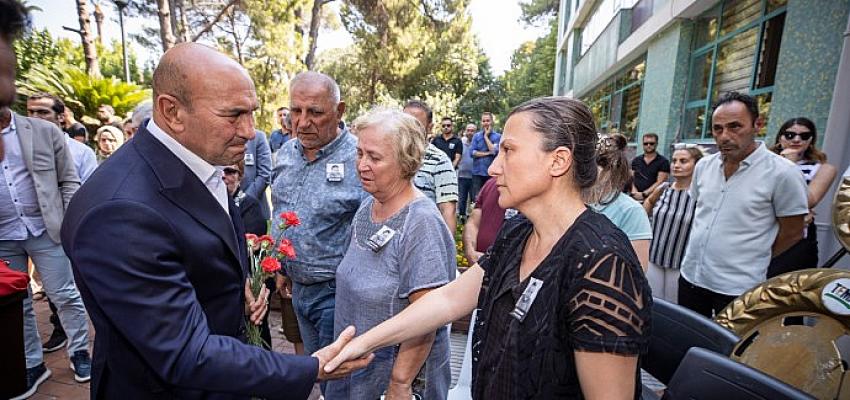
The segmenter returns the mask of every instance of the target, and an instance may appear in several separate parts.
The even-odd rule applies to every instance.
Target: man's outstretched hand
[[[374,354],[362,355],[355,357],[350,357],[343,360],[335,360],[341,352],[346,349],[346,345],[351,341],[355,334],[355,328],[349,325],[340,335],[335,342],[319,350],[312,355],[319,360],[319,368],[317,380],[321,381],[338,379],[348,375],[354,371],[366,367],[373,358]],[[326,368],[326,366],[331,359],[335,359],[334,368]]]

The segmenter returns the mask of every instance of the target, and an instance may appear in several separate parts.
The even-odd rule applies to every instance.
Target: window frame
[[[617,115],[617,121],[614,121],[611,114],[614,105],[613,101],[619,95],[621,103],[619,111],[622,115],[623,109],[622,100],[626,92],[638,85],[641,87],[639,103],[641,105],[645,91],[643,87],[646,75],[646,53],[639,57],[596,86],[593,90],[589,91],[582,99],[591,109],[597,104],[603,102],[607,103],[607,117],[596,126],[598,132],[608,133],[612,123],[616,122],[617,126],[617,133],[623,134],[621,115]],[[641,64],[644,64],[644,71],[640,78],[625,85],[619,86],[621,78]],[[638,121],[630,137],[626,136],[629,140],[630,144],[636,143],[640,124],[640,108],[638,111]],[[592,98],[598,95],[597,99]]]
[[[773,18],[787,12],[787,3],[767,13],[768,0],[760,0],[761,6],[760,16],[751,22],[723,35],[720,34],[723,24],[724,9],[731,1],[725,0],[711,10],[704,13],[701,17],[713,16],[717,18],[717,31],[714,38],[710,41],[691,51],[689,63],[685,102],[682,112],[680,122],[682,129],[681,141],[698,142],[704,142],[711,138],[710,129],[710,107],[714,100],[713,95],[715,81],[718,49],[722,44],[751,29],[758,28],[753,63],[750,74],[750,80],[747,93],[754,97],[769,93],[773,93],[775,85],[756,88],[758,77],[758,70],[767,22]],[[697,66],[697,60],[708,53],[712,53],[712,61],[705,98],[691,100],[692,80]],[[692,127],[685,126],[688,114],[692,109],[703,108],[706,116],[704,119],[700,137],[688,137],[684,132]],[[697,32],[694,32],[692,47],[696,46]]]

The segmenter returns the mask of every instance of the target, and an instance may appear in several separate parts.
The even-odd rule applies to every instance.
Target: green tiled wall
[[[667,149],[677,135],[681,119],[682,102],[685,95],[689,63],[691,35],[692,30],[690,22],[683,22],[674,24],[656,37],[649,45],[646,56],[647,67],[642,92],[639,126],[639,135],[651,132],[659,134],[659,151],[664,154],[668,153]]]
[[[843,40],[842,34],[846,29],[850,0],[791,0],[788,5],[781,45],[773,99],[768,126],[768,138],[772,141],[780,125],[787,119],[798,116],[804,116],[813,120],[821,133],[818,138],[821,143],[830,108]]]

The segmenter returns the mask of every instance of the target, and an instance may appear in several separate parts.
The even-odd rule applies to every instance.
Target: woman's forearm
[[[412,383],[428,356],[436,336],[436,332],[432,332],[424,336],[417,337],[403,342],[400,347],[392,370],[391,379],[393,383],[398,383],[408,385]]]
[[[366,354],[380,348],[404,342],[411,339],[433,333],[440,327],[469,313],[475,308],[483,276],[483,270],[476,265],[464,273],[456,280],[443,287],[432,291],[407,307],[402,312],[365,333],[352,341]]]

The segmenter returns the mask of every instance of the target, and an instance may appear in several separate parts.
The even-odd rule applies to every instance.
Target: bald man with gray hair
[[[220,166],[236,164],[243,157],[246,142],[255,136],[253,114],[258,106],[254,85],[246,70],[230,58],[204,45],[189,43],[176,46],[164,54],[153,75],[153,117],[132,139],[104,162],[70,204],[62,230],[62,242],[74,268],[74,275],[96,330],[91,398],[179,399],[307,399],[316,380],[332,379],[352,370],[325,373],[321,367],[353,336],[353,330],[342,334],[339,342],[310,356],[295,356],[272,352],[245,343],[245,323],[260,324],[267,309],[266,288],[255,299],[248,284],[249,264],[244,227],[237,207],[227,193]],[[366,358],[351,368],[366,366]]]
[[[275,166],[272,173],[273,235],[279,235],[280,212],[295,211],[303,223],[296,229],[287,230],[286,234],[295,247],[298,257],[286,263],[287,279],[280,283],[289,289],[306,354],[328,345],[333,340],[335,296],[335,272],[349,244],[351,221],[361,202],[366,196],[356,172],[356,137],[346,130],[336,130],[345,110],[345,104],[340,98],[340,89],[332,77],[316,72],[304,72],[297,75],[290,83],[290,114],[292,134],[297,138],[283,144],[277,153]]]

